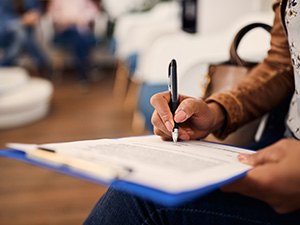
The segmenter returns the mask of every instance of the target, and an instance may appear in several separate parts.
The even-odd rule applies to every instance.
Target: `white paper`
[[[40,145],[43,147],[56,150],[57,154],[67,155],[96,163],[106,163],[123,167],[130,168],[134,171],[129,175],[122,178],[125,180],[151,187],[168,192],[177,193],[197,189],[226,180],[249,170],[251,167],[241,163],[237,160],[238,153],[252,153],[254,152],[242,149],[228,146],[199,141],[181,142],[175,143],[162,141],[159,137],[153,136],[146,136],[142,137],[135,137],[119,139],[105,139],[64,143]]]

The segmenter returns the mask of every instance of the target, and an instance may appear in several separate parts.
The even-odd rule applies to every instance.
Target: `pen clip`
[[[172,59],[172,60],[169,65],[168,71],[168,75],[169,81],[168,88],[170,92],[171,96],[171,101],[175,103],[176,102],[177,104],[179,96],[178,93],[177,76],[177,64],[175,59]]]
[[[168,90],[171,94],[172,90],[172,83],[171,68],[171,63],[170,61],[168,68]]]

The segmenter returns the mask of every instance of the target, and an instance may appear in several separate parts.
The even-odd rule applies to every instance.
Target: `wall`
[[[261,11],[269,11],[273,8],[271,7],[272,3],[272,0],[198,0],[198,32],[202,34],[212,33],[217,32],[221,29],[226,29],[228,25],[247,13]]]

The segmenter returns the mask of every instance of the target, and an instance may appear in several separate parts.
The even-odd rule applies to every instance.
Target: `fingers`
[[[267,203],[279,213],[285,213],[290,212],[299,208],[300,202],[298,197],[299,195],[299,186],[296,179],[299,178],[299,173],[298,158],[299,154],[293,155],[295,152],[295,146],[299,146],[299,142],[296,143],[292,140],[284,139],[262,150],[257,153],[247,157],[247,162],[251,162],[255,167],[251,170],[248,173],[245,177],[221,189],[224,191],[229,192],[235,192],[262,200]]]
[[[154,134],[162,137],[163,140],[172,140],[171,133],[166,127],[160,118],[160,117],[157,112],[155,110],[152,116],[152,123],[154,127]],[[194,133],[192,129],[181,127],[179,129],[179,139],[183,141],[187,141],[191,139],[191,137]]]
[[[155,127],[154,128],[154,134],[159,136],[165,141],[172,141],[172,138],[170,134],[168,134],[168,135],[163,132]]]
[[[172,126],[171,124],[170,126],[168,121],[164,123],[161,118],[157,111],[155,110],[153,113],[151,121],[154,127],[154,134],[161,136],[171,136],[171,132],[173,127]],[[171,130],[171,131],[169,130],[170,128]]]
[[[254,166],[256,166],[268,163],[276,163],[283,157],[284,153],[282,150],[283,148],[284,150],[284,143],[281,143],[284,141],[280,141],[264,149],[258,151],[257,153],[249,155],[250,154],[240,154],[238,157],[239,160],[244,163],[247,164]]]
[[[165,138],[170,138],[174,125],[174,120],[179,124],[179,139],[185,141],[202,137],[206,136],[208,132],[208,128],[210,123],[211,117],[208,112],[209,112],[208,106],[202,100],[184,96],[180,96],[180,104],[175,114],[174,119],[169,106],[170,98],[170,92],[163,92],[154,95],[150,101],[155,110],[152,116],[151,121],[154,127],[154,133]]]
[[[155,109],[155,111],[152,117],[152,124],[160,130],[166,133],[166,131],[171,132],[174,126],[173,116],[170,110],[169,106],[170,96],[169,92],[163,92],[161,93],[155,94],[151,99],[150,101],[152,105]]]

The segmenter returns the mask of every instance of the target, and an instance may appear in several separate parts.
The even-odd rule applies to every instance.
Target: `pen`
[[[176,60],[173,59],[169,64],[168,73],[169,82],[168,87],[170,94],[170,108],[173,115],[174,117],[174,115],[179,103],[178,96],[177,77],[177,67]],[[172,136],[173,142],[177,142],[179,134],[179,129],[178,125],[174,120],[174,126],[172,132]]]

